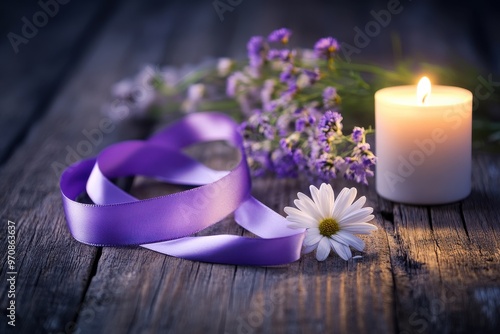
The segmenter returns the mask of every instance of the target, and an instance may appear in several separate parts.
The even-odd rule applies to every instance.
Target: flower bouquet
[[[316,42],[313,49],[289,48],[292,32],[284,27],[272,32],[268,37],[254,36],[247,42],[248,61],[239,63],[228,58],[221,58],[215,66],[204,64],[194,69],[175,69],[171,68],[157,69],[148,65],[132,80],[128,79],[117,83],[112,90],[115,101],[107,107],[107,112],[116,118],[125,115],[137,118],[161,116],[178,107],[188,113],[203,110],[215,109],[228,113],[240,122],[240,128],[248,158],[254,177],[270,173],[280,177],[295,177],[305,174],[312,182],[327,181],[340,175],[359,183],[368,184],[368,177],[372,177],[376,159],[365,136],[373,132],[372,127],[355,126],[345,134],[341,110],[344,93],[353,98],[370,95],[369,86],[357,71],[353,71],[348,64],[338,57],[339,43],[332,37],[322,38]],[[187,97],[179,102],[179,96]]]

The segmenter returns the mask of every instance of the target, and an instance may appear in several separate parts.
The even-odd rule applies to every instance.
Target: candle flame
[[[417,101],[420,103],[425,104],[425,101],[429,98],[431,91],[431,83],[429,79],[425,76],[420,79],[420,80],[417,86]]]

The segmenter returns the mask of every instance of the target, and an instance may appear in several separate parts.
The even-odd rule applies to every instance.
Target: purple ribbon
[[[226,115],[212,112],[190,114],[145,141],[127,141],[115,144],[102,151],[97,157],[78,162],[65,169],[60,181],[63,204],[69,229],[74,238],[83,243],[98,246],[127,246],[138,245],[165,254],[191,260],[218,263],[244,265],[279,265],[299,260],[305,231],[291,229],[286,226],[286,220],[250,195],[251,181],[242,141],[235,122]],[[231,171],[215,171],[182,153],[182,149],[193,144],[216,140],[224,140],[241,150],[241,160]],[[176,184],[199,186],[190,190],[140,201],[113,184],[111,178],[141,175]],[[254,238],[232,235],[219,235],[194,237],[193,234],[215,224],[233,212],[235,222],[258,237]],[[77,197],[85,191],[95,204],[86,204],[75,201]]]

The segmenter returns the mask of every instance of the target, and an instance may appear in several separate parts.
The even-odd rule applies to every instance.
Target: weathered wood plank
[[[81,65],[75,69],[75,74],[50,106],[47,116],[34,127],[26,139],[1,171],[0,191],[4,194],[0,199],[2,226],[9,219],[17,223],[17,281],[16,290],[17,320],[15,328],[9,328],[3,320],[0,325],[2,333],[8,330],[31,333],[60,332],[73,332],[80,307],[93,274],[95,261],[100,255],[100,249],[80,244],[72,239],[67,230],[58,187],[58,176],[51,167],[53,162],[65,163],[68,146],[76,150],[79,144],[85,140],[81,130],[97,129],[103,117],[100,111],[103,101],[109,98],[109,88],[112,83],[133,72],[145,61],[154,61],[161,55],[162,45],[151,43],[148,47],[137,48],[137,40],[144,38],[145,33],[153,33],[154,39],[161,39],[163,33],[171,28],[166,24],[159,33],[152,32],[148,23],[148,16],[141,15],[145,6],[131,0],[118,10],[106,26],[103,33],[96,41]],[[83,157],[96,153],[103,146],[124,138],[142,137],[144,129],[124,123],[108,134],[103,135],[102,142],[92,147],[92,152],[81,153]],[[0,305],[4,311],[7,306],[6,284],[2,284]],[[6,245],[6,233],[0,233],[1,245]],[[1,267],[1,278],[5,281],[6,266]],[[80,317],[89,317],[91,313],[80,313]],[[140,16],[135,20],[130,19],[136,15]],[[30,157],[29,164],[25,157]]]
[[[497,237],[493,232],[497,228],[499,211],[491,184],[499,179],[496,175],[500,161],[496,158],[475,155],[474,160],[474,182],[472,195],[461,203],[427,208],[393,204],[380,199],[379,206],[386,214],[385,225],[391,251],[391,259],[396,291],[398,325],[400,330],[410,333],[469,333],[474,332],[493,333],[497,331],[499,324],[491,314],[500,314],[500,301],[498,294],[500,275],[500,260],[498,256]],[[485,168],[491,172],[485,174]],[[484,196],[476,196],[479,192]]]
[[[40,27],[35,35],[24,43],[17,46],[17,54],[3,33],[0,45],[0,55],[2,53],[0,90],[2,94],[0,101],[0,132],[2,136],[0,143],[0,163],[4,162],[29,132],[30,128],[42,117],[55,96],[62,89],[87,48],[113,9],[115,2],[108,2],[104,3],[75,1],[64,5],[49,6],[49,10],[55,12],[54,17],[49,17],[46,25]],[[7,17],[8,31],[22,36],[23,21],[20,19],[24,17],[31,21],[34,14],[44,10],[35,2],[29,5],[15,7]]]

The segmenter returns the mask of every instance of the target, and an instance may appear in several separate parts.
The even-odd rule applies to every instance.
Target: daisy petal
[[[345,240],[341,238],[337,236],[339,235],[333,235],[331,236],[330,237],[330,238],[337,242],[346,246],[349,246],[346,240]]]
[[[304,246],[302,250],[302,254],[307,254],[315,250],[317,246],[318,245],[313,245],[309,246]]]
[[[303,228],[310,228],[317,227],[317,224],[315,224],[301,217],[291,216],[287,216],[286,219],[290,222],[299,225]]]
[[[346,193],[345,202],[345,210],[347,210],[353,203],[353,202],[357,195],[357,189],[353,187],[354,188],[350,188],[348,192]],[[341,213],[344,214],[345,212],[345,211]]]
[[[350,224],[342,226],[342,230],[350,233],[357,234],[369,234],[373,231],[378,229],[375,225],[367,223],[353,223],[355,224]]]
[[[302,215],[307,216],[307,214],[306,213],[301,211],[296,208],[292,207],[285,207],[283,211],[289,215]]]
[[[347,216],[355,212],[356,211],[361,209],[366,202],[366,197],[364,196],[362,196],[355,202],[344,212],[344,216]]]
[[[339,222],[340,225],[346,224],[355,223],[367,222],[373,219],[373,215],[371,215],[371,214],[373,210],[372,208],[364,208],[347,216],[342,217]],[[371,217],[371,219],[367,219],[370,218]]]
[[[328,238],[324,237],[323,237],[319,243],[316,252],[316,259],[319,261],[324,261],[328,256],[330,252],[330,246],[328,240]]]
[[[324,188],[322,184],[320,190],[317,190],[319,189],[312,185],[309,187],[312,199],[316,205],[320,214],[322,219],[323,218],[328,217],[328,213],[327,206],[325,208],[325,204],[327,204],[328,197],[327,199],[325,195],[326,195],[323,191]]]
[[[303,244],[307,246],[315,245],[324,237],[320,234],[319,233],[319,229],[318,231],[314,231],[314,229],[309,229],[306,234]]]
[[[344,188],[338,196],[333,210],[333,218],[339,220],[343,215],[345,211],[346,211],[353,201],[357,193],[357,192],[356,188]]]
[[[339,231],[336,235],[337,236],[345,241],[344,244],[346,244],[360,251],[364,250],[365,245],[364,241],[357,237],[347,232],[343,231]]]
[[[288,228],[297,229],[305,229],[307,228],[302,225],[304,224],[296,223],[289,223],[286,225]]]
[[[323,183],[320,188],[320,191],[322,191],[323,201],[322,206],[323,204],[323,209],[325,217],[331,217],[332,211],[333,213],[334,201],[334,195],[332,186],[329,184]]]
[[[310,191],[312,200],[314,201],[317,206],[320,202],[319,197],[319,189],[314,186],[315,185],[310,185],[309,189]]]
[[[348,246],[347,246],[332,239],[328,239],[331,245],[335,251],[342,259],[346,260],[346,261],[352,257],[352,254]]]
[[[304,194],[299,192],[297,195],[299,199],[294,201],[294,204],[302,211],[306,213],[317,220],[323,219],[322,218],[318,208],[314,202],[309,197]]]
[[[330,217],[332,216],[335,200],[334,192],[332,187],[330,184],[322,184],[322,188],[323,186],[324,185],[324,194],[325,192],[328,196],[327,204],[327,216],[325,217]]]
[[[365,212],[367,214],[371,214],[373,212],[373,208],[369,207],[363,207],[365,208],[361,208],[354,210],[348,210],[351,212],[344,212],[343,217],[345,218],[353,215],[359,212]]]
[[[295,208],[291,207],[285,207],[284,210],[288,215],[286,218],[287,220],[295,222],[302,222],[309,227],[316,227],[317,225],[317,221],[309,215],[306,213]]]
[[[294,202],[295,205],[300,211],[313,217],[315,217],[316,216],[312,214],[317,210],[314,203],[305,195],[301,193],[298,193],[298,198],[300,199],[295,199]]]

